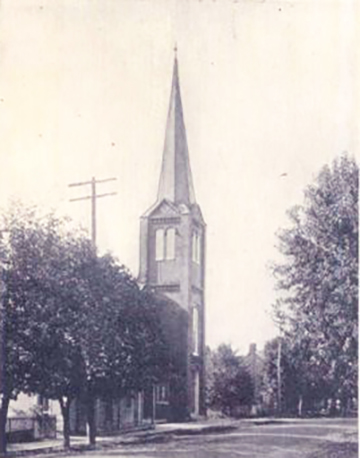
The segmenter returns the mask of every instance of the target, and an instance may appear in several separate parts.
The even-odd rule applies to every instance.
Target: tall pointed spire
[[[180,203],[191,204],[195,203],[195,196],[189,160],[188,148],[187,143],[179,83],[178,64],[175,46],[175,54],[173,72],[171,95],[165,135],[165,140],[158,194],[158,200],[167,199],[175,203]]]

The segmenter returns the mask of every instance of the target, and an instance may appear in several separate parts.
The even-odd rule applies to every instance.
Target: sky
[[[276,297],[269,264],[278,257],[276,231],[287,224],[286,210],[303,201],[303,191],[314,179],[321,168],[345,151],[357,157],[359,153],[359,77],[358,52],[355,45],[358,38],[359,8],[356,1],[263,0],[0,0],[0,205],[4,207],[13,198],[67,215],[86,228],[90,226],[90,201],[68,202],[72,198],[88,195],[88,187],[70,188],[69,183],[114,177],[118,180],[98,185],[98,193],[117,191],[118,195],[98,200],[98,246],[102,252],[110,250],[137,276],[139,256],[139,217],[155,202],[160,171],[170,90],[175,42],[178,49],[180,83],[196,197],[207,224],[206,303],[206,342],[213,348],[222,342],[230,344],[244,355],[252,341],[260,348],[278,333],[271,319],[271,306]]]

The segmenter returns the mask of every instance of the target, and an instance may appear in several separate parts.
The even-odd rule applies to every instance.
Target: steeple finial
[[[189,156],[186,135],[180,91],[177,55],[177,46],[175,45],[174,52],[175,52],[172,84],[169,109],[165,135],[165,141],[158,194],[158,200],[167,199],[175,203],[180,203],[191,204],[195,203],[195,197],[189,160]]]
[[[174,49],[173,47],[174,53],[174,58],[177,59],[177,52],[178,50],[177,43],[175,40]]]

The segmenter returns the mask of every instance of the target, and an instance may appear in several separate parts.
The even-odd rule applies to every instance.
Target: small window
[[[176,232],[174,228],[169,228],[166,232],[166,258],[167,260],[171,260],[175,259],[175,250]]]
[[[198,355],[199,353],[199,312],[197,306],[193,308],[192,316],[193,346],[193,354]]]
[[[156,248],[155,258],[158,262],[159,261],[164,259],[164,235],[165,237],[164,229],[157,229],[156,232],[156,239],[155,244],[156,242]]]

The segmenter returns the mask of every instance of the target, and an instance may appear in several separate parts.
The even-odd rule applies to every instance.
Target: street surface
[[[161,458],[193,458],[265,458],[354,458],[358,457],[357,448],[357,419],[310,419],[289,421],[282,423],[256,425],[241,423],[238,429],[227,433],[175,436],[164,436],[156,438],[159,443],[152,442],[141,444],[122,446],[115,449],[105,449],[84,453],[83,457],[96,458]],[[79,454],[68,454],[69,458],[79,458]]]

